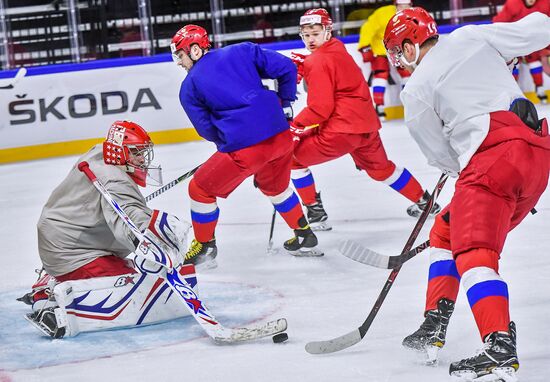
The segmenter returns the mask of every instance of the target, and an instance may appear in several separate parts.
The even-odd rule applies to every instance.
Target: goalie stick
[[[252,327],[235,328],[233,329],[225,327],[218,321],[205,305],[193,289],[179,274],[176,268],[169,267],[161,273],[169,287],[173,290],[176,295],[180,296],[183,302],[193,317],[201,326],[210,337],[217,343],[232,343],[251,340],[273,335],[287,330],[287,321],[283,318]],[[122,220],[130,229],[139,242],[139,249],[145,258],[155,263],[166,267],[165,263],[149,250],[149,247],[154,245],[136,226],[125,212],[112,197],[101,182],[97,178],[90,168],[88,163],[84,161],[78,164],[78,169],[84,173],[102,195],[109,203]]]
[[[27,71],[26,68],[22,67],[16,72],[16,74],[8,85],[0,86],[0,89],[13,89],[15,84],[22,78],[26,75]]]
[[[149,201],[173,187],[179,183],[190,177],[198,170],[201,165],[200,165],[168,183],[150,194],[145,198],[146,202],[148,202]]]
[[[383,269],[395,269],[430,246],[430,240],[426,241],[420,244],[405,254],[390,256],[379,253],[363,246],[362,245],[351,240],[347,240],[340,243],[339,250],[342,254],[350,259],[360,263]]]
[[[330,340],[310,342],[306,344],[305,349],[309,354],[323,354],[335,352],[345,349],[354,345],[361,341],[366,334],[391,288],[399,272],[401,267],[397,266],[390,274],[366,320],[356,329],[344,335]],[[402,255],[408,253],[411,249],[424,224],[427,219],[432,208],[448,177],[448,174],[442,174],[425,208],[414,227],[402,251]]]

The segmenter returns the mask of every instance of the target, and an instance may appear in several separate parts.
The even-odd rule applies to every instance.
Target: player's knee
[[[216,197],[212,195],[207,191],[200,187],[197,183],[194,178],[190,182],[188,188],[190,198],[195,201],[203,203],[212,203],[216,202]]]
[[[500,257],[499,253],[494,250],[486,248],[476,248],[454,255],[457,268],[460,275],[462,275],[467,271],[474,268],[478,268],[482,267],[491,269],[498,273],[498,262]]]
[[[441,248],[451,250],[450,233],[450,214],[448,210],[437,215],[429,235],[431,247]]]
[[[384,181],[388,179],[395,173],[397,168],[395,164],[391,161],[388,161],[388,163],[387,167],[374,169],[375,168],[370,168],[366,167],[365,170],[369,176],[370,177],[374,180],[379,181]]]

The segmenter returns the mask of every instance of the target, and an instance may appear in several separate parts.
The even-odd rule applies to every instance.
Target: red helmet
[[[386,28],[384,38],[384,44],[388,53],[388,57],[394,66],[402,66],[401,62],[402,54],[402,47],[404,40],[408,40],[415,44],[418,56],[419,52],[419,46],[432,37],[438,36],[437,26],[433,18],[423,8],[417,7],[413,7],[396,13],[389,21]]]
[[[192,44],[198,44],[200,48],[205,49],[210,48],[211,44],[208,35],[207,31],[203,28],[196,25],[190,24],[185,26],[176,32],[172,39],[171,46],[172,55],[179,50],[183,50],[185,54],[189,54]]]
[[[321,24],[327,31],[331,31],[332,29],[333,22],[327,10],[323,8],[314,8],[316,9],[311,9],[305,12],[303,16],[301,16],[300,21],[300,27],[307,25]]]
[[[153,149],[153,144],[147,132],[139,125],[133,122],[127,121],[115,121],[109,129],[106,140],[103,143],[103,157],[106,164],[126,166],[125,170],[139,186],[145,187],[147,172],[153,159],[154,154]]]

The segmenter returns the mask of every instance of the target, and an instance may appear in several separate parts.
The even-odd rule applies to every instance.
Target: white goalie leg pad
[[[65,337],[78,335],[78,333],[128,327],[136,327],[165,321],[189,315],[189,311],[182,302],[180,297],[174,294],[163,279],[151,274],[136,273],[123,275],[62,282],[55,286],[54,295],[59,307],[54,310],[58,327],[65,327]],[[185,265],[180,268],[179,272],[190,285],[196,290],[197,282],[194,265]]]

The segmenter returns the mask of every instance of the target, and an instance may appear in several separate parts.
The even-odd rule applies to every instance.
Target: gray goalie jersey
[[[64,180],[52,193],[44,207],[37,225],[39,254],[45,269],[51,276],[58,276],[71,272],[101,256],[114,255],[123,258],[135,250],[135,237],[109,204],[87,178],[76,166],[82,161],[87,161],[91,169],[118,203],[138,227],[143,230],[148,226],[152,211],[146,206],[145,200],[138,187],[126,172],[119,167],[105,164],[103,160],[102,145],[98,144],[80,158]]]

